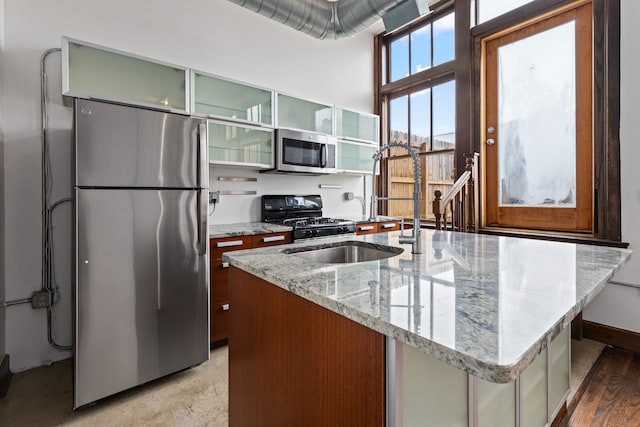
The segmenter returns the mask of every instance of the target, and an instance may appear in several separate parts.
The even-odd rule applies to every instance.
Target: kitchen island
[[[279,247],[229,253],[222,257],[231,264],[229,358],[230,368],[230,425],[245,425],[260,419],[263,425],[423,425],[428,416],[430,425],[543,425],[552,420],[565,403],[569,372],[569,323],[606,284],[607,280],[630,256],[629,250],[526,239],[422,230],[423,254],[411,254],[411,246],[398,244],[399,232],[314,240]],[[311,249],[343,244],[348,241],[383,249],[387,246],[405,248],[403,253],[382,260],[337,264],[312,261],[300,255]],[[334,418],[317,418],[330,412]]]

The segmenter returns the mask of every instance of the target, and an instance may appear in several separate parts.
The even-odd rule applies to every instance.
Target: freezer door
[[[200,182],[198,163],[202,154],[198,144],[206,144],[206,135],[199,135],[203,128],[206,133],[205,120],[181,115],[81,99],[77,99],[75,109],[75,131],[76,187],[151,187],[194,188],[208,186],[208,182]]]
[[[198,197],[206,197],[203,192],[179,190],[89,190],[76,190],[75,236],[75,379],[75,408],[154,379],[201,363],[209,358],[209,278],[208,251],[199,255]]]

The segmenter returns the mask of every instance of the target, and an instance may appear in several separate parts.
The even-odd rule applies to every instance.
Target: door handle
[[[321,147],[321,167],[326,169],[328,161],[327,146],[326,144],[322,144]]]
[[[207,154],[208,150],[208,144],[207,127],[206,123],[200,123],[198,126],[198,186],[201,188],[207,188],[209,185],[208,178],[208,158]]]
[[[208,221],[208,191],[206,188],[198,191],[198,238],[198,249],[199,255],[203,256],[207,254],[208,242],[208,229],[207,225]]]
[[[228,247],[239,246],[243,245],[244,241],[242,240],[233,240],[235,241],[231,241],[217,242],[216,245],[217,248]]]

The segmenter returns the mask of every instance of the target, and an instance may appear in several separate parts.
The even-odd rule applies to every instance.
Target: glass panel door
[[[591,5],[586,5],[508,33],[486,42],[486,118],[483,149],[486,155],[486,225],[521,228],[592,232],[593,162],[592,134]]]
[[[62,66],[67,68],[63,94],[76,97],[102,99],[122,102],[130,104],[158,107],[173,110],[186,111],[186,70],[178,66],[173,66],[94,46],[82,44],[65,39],[62,44],[66,52],[67,63]]]

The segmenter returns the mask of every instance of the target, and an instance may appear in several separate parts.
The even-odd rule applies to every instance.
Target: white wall
[[[371,175],[367,176],[363,182],[362,176],[353,176],[340,174],[315,177],[284,175],[266,175],[252,170],[232,168],[225,168],[213,165],[210,169],[210,190],[255,190],[257,195],[222,195],[219,203],[215,206],[215,210],[210,217],[210,224],[223,224],[243,222],[259,221],[261,216],[260,196],[264,194],[321,194],[324,206],[323,211],[325,216],[337,217],[344,216],[357,216],[362,214],[362,203],[358,200],[344,201],[344,192],[353,192],[355,196],[364,197],[363,183],[367,186],[366,194],[368,199],[371,194]],[[220,182],[217,177],[245,177],[256,178],[257,182]],[[335,189],[319,188],[320,184],[339,185],[343,188]],[[366,212],[369,213],[369,203],[366,203]]]
[[[0,0],[0,301],[4,301],[5,290],[4,279],[4,246],[3,242],[5,241],[4,236],[4,184],[4,123],[3,106],[4,98],[3,89],[4,71],[3,67],[4,61],[4,0]],[[0,304],[0,358],[5,352],[5,306]]]
[[[0,112],[4,118],[4,223],[5,298],[9,300],[28,297],[41,286],[41,251],[39,57],[46,49],[59,46],[62,35],[276,89],[284,92],[363,111],[371,111],[373,102],[373,46],[371,33],[336,41],[316,40],[224,0],[157,0],[153,2],[118,0],[100,2],[83,0],[40,1],[36,0],[0,0],[4,2],[5,67],[2,80],[3,102]],[[215,223],[259,220],[258,197],[261,193],[299,192],[324,194],[327,204],[326,213],[333,215],[359,214],[361,208],[357,200],[346,202],[342,200],[342,191],[350,191],[362,195],[362,177],[297,178],[291,186],[291,179],[261,175],[253,187],[260,193],[256,196],[224,196],[213,217]],[[70,353],[57,351],[47,344],[45,310],[32,310],[27,304],[6,308],[6,352],[11,355],[11,369],[15,372],[67,357]],[[68,207],[61,207],[54,231],[56,246],[61,248],[56,255],[57,276],[63,298],[55,310],[56,340],[61,344],[71,343],[70,309],[69,238]],[[70,111],[62,106],[59,95],[52,94],[51,129],[53,168],[57,178],[56,197],[63,197],[69,188],[68,140],[70,136]],[[59,56],[55,53],[47,63],[50,84],[57,84]],[[344,183],[344,190],[319,191],[318,183]],[[223,173],[228,176],[245,176],[254,172],[243,170],[228,170]],[[216,168],[212,168],[212,183],[216,189],[225,189],[216,179]],[[228,184],[230,189],[239,186]]]
[[[629,261],[613,279],[618,282],[640,286],[640,203],[640,178],[636,160],[640,158],[640,127],[638,123],[638,101],[640,97],[640,85],[637,80],[640,73],[640,59],[637,54],[637,41],[640,37],[640,28],[636,20],[640,15],[640,3],[636,0],[621,0],[621,92],[620,96],[621,112],[620,135],[621,155],[622,240],[630,243],[630,248],[635,252]],[[584,319],[621,328],[640,332],[640,289],[610,283],[586,308],[583,313]]]

